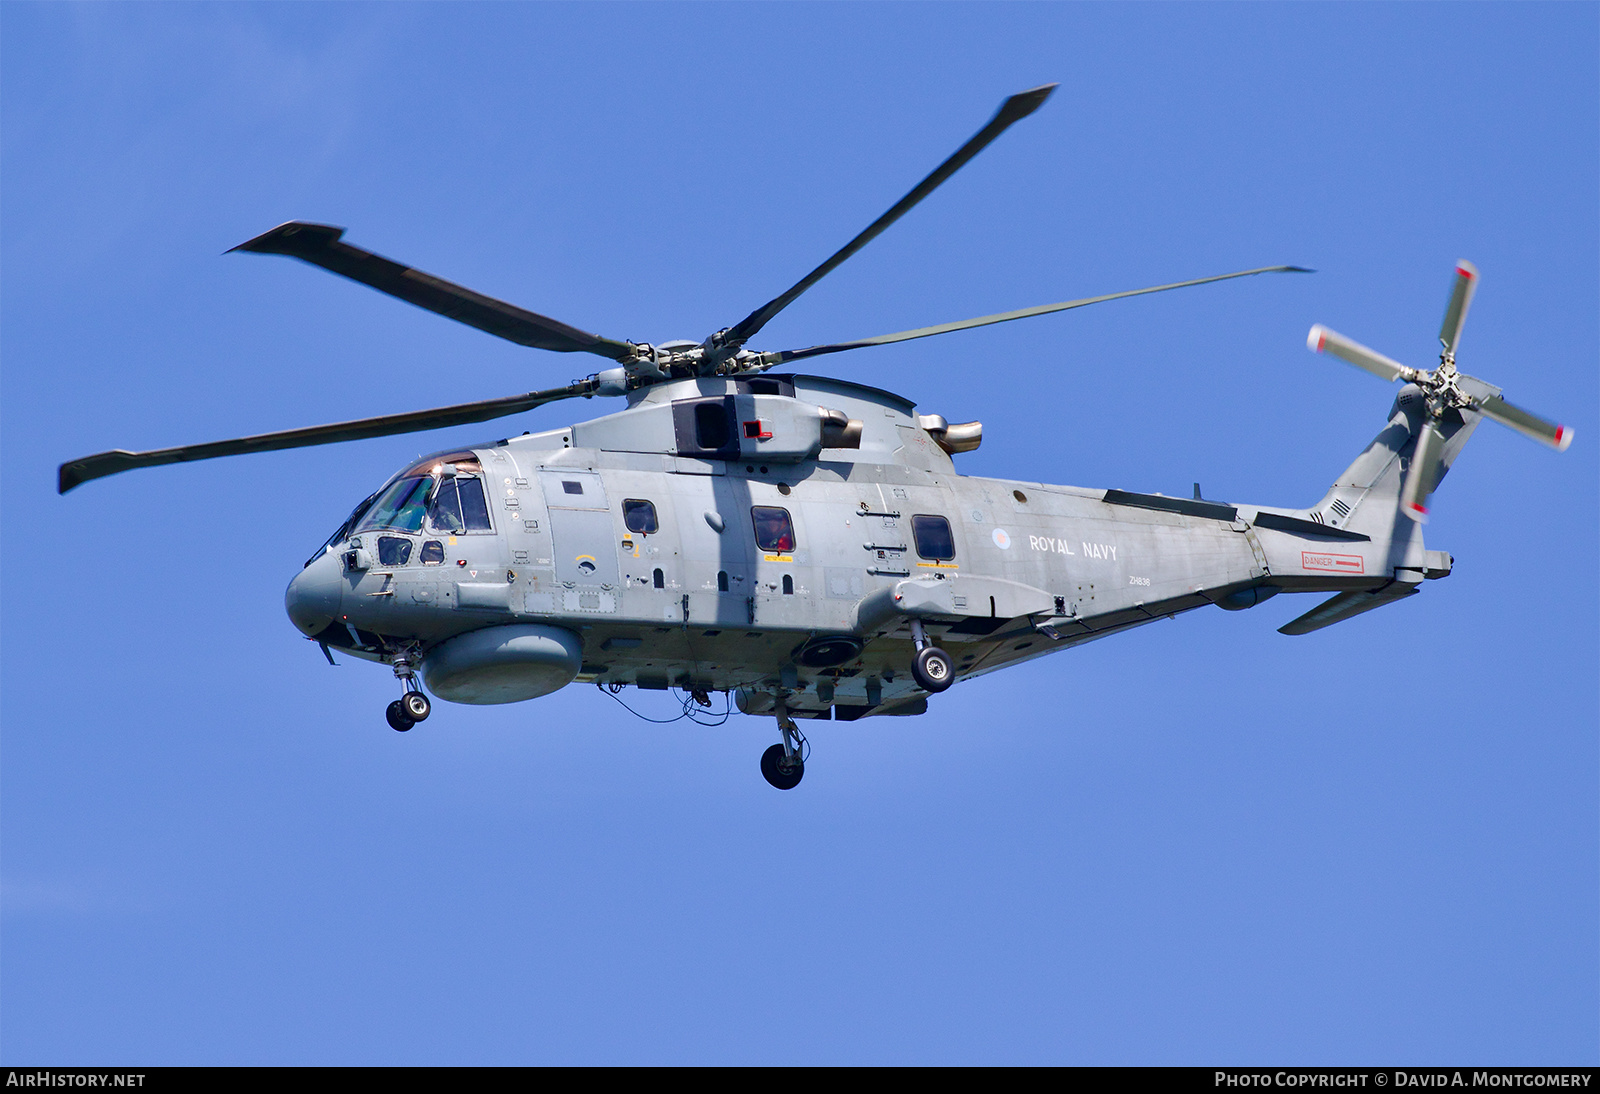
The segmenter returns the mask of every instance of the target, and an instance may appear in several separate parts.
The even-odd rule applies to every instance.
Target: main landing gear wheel
[[[942,692],[950,687],[954,680],[954,672],[953,663],[947,653],[938,647],[929,645],[924,647],[916,654],[912,667],[912,674],[918,685],[930,693]]]
[[[390,727],[397,731],[402,732],[409,731],[416,722],[408,715],[403,700],[397,700],[390,703],[386,710],[386,718]]]
[[[796,756],[791,759],[786,759],[784,744],[771,745],[762,755],[760,765],[763,776],[774,787],[781,790],[792,789],[800,783],[804,772],[804,763]]]
[[[409,692],[399,701],[405,714],[413,723],[425,721],[431,712],[431,704],[426,695],[418,691]]]

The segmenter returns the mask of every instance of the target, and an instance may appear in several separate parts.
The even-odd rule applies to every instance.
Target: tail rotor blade
[[[1469,260],[1461,259],[1455,266],[1455,278],[1439,336],[1445,354],[1453,359],[1464,322],[1479,280],[1478,270]]]
[[[1426,524],[1428,517],[1427,502],[1432,491],[1435,466],[1443,449],[1444,439],[1431,417],[1425,420],[1417,438],[1408,473],[1401,491],[1401,509],[1414,521]]]
[[[1399,363],[1319,324],[1313,326],[1308,334],[1307,345],[1313,352],[1328,353],[1386,380],[1404,379],[1409,381],[1416,377],[1417,371]]]
[[[1508,402],[1499,395],[1473,399],[1474,408],[1486,416],[1558,451],[1565,451],[1571,444],[1575,432],[1569,427],[1548,421]]]

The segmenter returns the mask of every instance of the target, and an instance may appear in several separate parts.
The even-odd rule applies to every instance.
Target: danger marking
[[[1364,561],[1361,555],[1302,552],[1302,568],[1308,570],[1360,574],[1364,573]]]

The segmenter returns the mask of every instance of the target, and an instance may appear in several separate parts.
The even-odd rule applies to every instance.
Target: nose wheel
[[[386,719],[391,728],[399,732],[409,731],[415,725],[415,720],[409,717],[401,700],[395,700],[389,704],[386,710]]]
[[[808,742],[781,706],[778,713],[779,728],[783,739],[781,743],[770,746],[761,757],[760,767],[763,775],[770,785],[781,790],[789,790],[798,785],[803,777],[805,756],[809,751]]]
[[[416,684],[414,671],[408,658],[403,655],[398,655],[393,659],[392,666],[397,679],[401,680],[405,690],[401,698],[390,703],[386,709],[386,719],[391,728],[399,732],[409,731],[416,723],[426,720],[431,712],[431,702]]]

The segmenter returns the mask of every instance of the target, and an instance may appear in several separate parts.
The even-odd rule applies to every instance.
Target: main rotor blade
[[[1315,272],[1304,268],[1293,266],[1275,266],[1249,270],[1054,304],[1034,307],[848,342],[834,343],[764,355],[774,364],[864,347],[888,344],[1058,312],[1101,302],[1271,272]]]
[[[1486,416],[1558,451],[1565,451],[1571,444],[1574,434],[1572,428],[1551,422],[1520,408],[1497,395],[1473,399],[1474,408]]]
[[[1455,278],[1439,336],[1445,354],[1453,359],[1468,310],[1477,286],[1479,275],[1477,268],[1469,261],[1462,259],[1456,265]]]
[[[1386,380],[1403,378],[1409,381],[1417,375],[1417,371],[1394,361],[1319,324],[1310,329],[1307,341],[1308,348],[1319,353],[1329,353]]]
[[[1011,125],[1035,111],[1049,96],[1057,85],[1052,83],[1014,95],[1005,100],[991,121],[886,212],[842,248],[784,293],[750,314],[727,332],[726,338],[731,344],[742,345],[799,296],[875,238],[973,158]]]
[[[304,222],[288,222],[229,250],[288,255],[311,263],[405,301],[521,345],[560,352],[586,352],[620,361],[633,356],[630,343],[604,338],[463,287],[341,241],[343,228]]]
[[[485,421],[528,410],[553,401],[592,394],[596,386],[592,380],[582,380],[561,388],[528,393],[523,395],[207,443],[143,452],[113,451],[96,454],[60,465],[57,491],[62,494],[87,481],[137,468],[372,438]]]
[[[1400,502],[1403,512],[1414,521],[1425,524],[1429,518],[1427,504],[1434,484],[1434,468],[1443,449],[1444,439],[1431,417],[1425,417],[1417,438],[1406,479],[1402,485]]]

